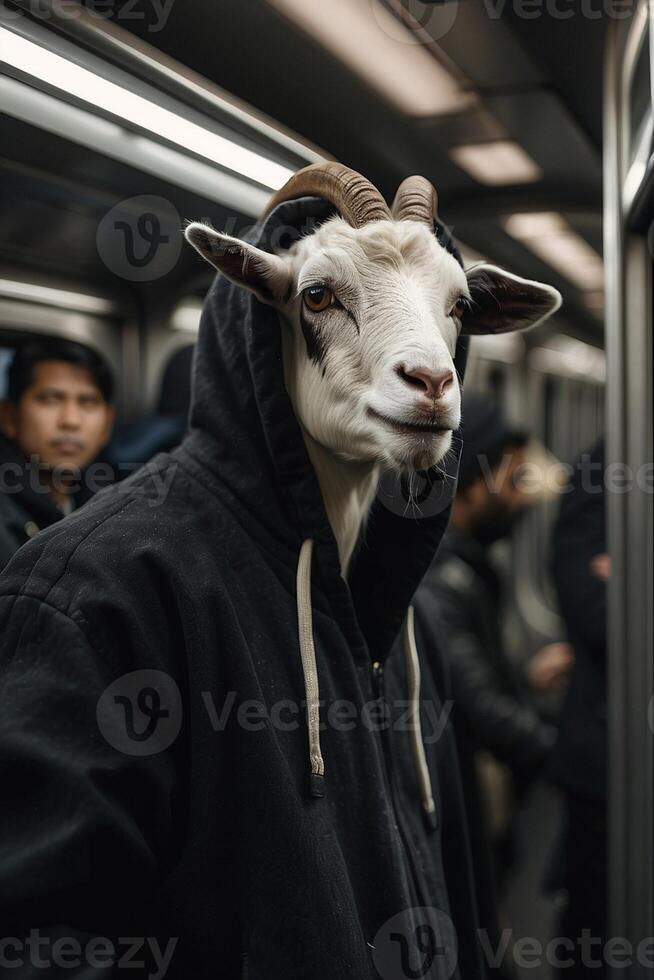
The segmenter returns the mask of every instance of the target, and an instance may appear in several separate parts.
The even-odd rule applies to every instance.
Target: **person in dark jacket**
[[[490,545],[508,535],[532,498],[521,489],[520,470],[525,461],[526,432],[508,424],[490,396],[468,391],[463,401],[462,422],[463,448],[451,524],[439,551],[414,600],[424,622],[431,624],[431,649],[440,648],[449,672],[453,706],[452,714],[460,756],[468,815],[471,826],[474,860],[482,922],[492,935],[498,936],[497,917],[498,878],[489,831],[488,803],[479,780],[480,752],[485,751],[509,768],[518,795],[524,791],[549,757],[555,743],[556,729],[542,721],[525,696],[526,682],[507,657],[502,632],[503,591],[501,578],[489,553]],[[557,686],[570,668],[571,654],[566,644],[550,644],[534,656],[529,675],[541,689]],[[500,861],[509,862],[512,840],[509,822],[495,849],[505,848]]]
[[[552,537],[553,576],[561,611],[575,654],[575,662],[561,715],[557,746],[550,764],[550,775],[563,791],[566,815],[563,845],[563,882],[567,895],[567,906],[562,919],[562,935],[572,940],[570,959],[576,961],[562,972],[571,978],[602,977],[606,971],[596,965],[586,965],[580,955],[578,941],[585,929],[604,942],[607,928],[607,707],[606,680],[607,622],[607,583],[610,573],[610,562],[607,551],[604,480],[605,464],[604,440],[600,440],[590,451],[583,454],[574,470],[569,492],[562,495],[560,511]]]
[[[483,977],[476,937],[472,883],[451,755],[443,777],[448,797],[441,797],[438,766],[448,742],[429,737],[439,718],[424,717],[426,762],[437,808],[426,815],[407,712],[413,685],[398,634],[410,598],[442,535],[448,512],[414,523],[380,503],[369,516],[365,545],[354,556],[346,583],[319,487],[283,382],[279,323],[274,310],[219,276],[205,303],[198,344],[190,434],[178,448],[152,462],[28,544],[1,579],[0,595],[0,768],[4,776],[0,817],[0,922],[16,943],[4,955],[27,962],[26,937],[37,931],[42,959],[53,958],[56,940],[66,937],[82,964],[66,976],[105,975],[112,948],[118,974],[122,960],[147,961],[152,975],[199,980],[307,980],[361,980],[389,973],[395,956],[427,957],[429,977]],[[298,555],[306,538],[314,542],[313,568],[309,585],[321,703],[335,713],[323,734],[324,796],[316,799],[309,775],[303,663],[299,643]],[[323,200],[311,199],[281,205],[257,231],[259,247],[270,251],[280,229],[334,212]],[[442,833],[457,860],[451,898],[446,883]],[[419,706],[438,704],[438,694],[426,668]],[[389,725],[367,723],[366,716],[388,710],[398,716]]]
[[[119,962],[156,959],[159,976],[199,980],[367,980],[396,977],[483,978],[470,875],[450,771],[439,781],[439,727],[428,708],[439,701],[407,608],[448,522],[447,508],[416,522],[380,501],[373,503],[362,543],[352,555],[346,581],[318,481],[284,383],[281,328],[276,310],[220,276],[205,302],[195,362],[191,431],[180,446],[73,514],[64,530],[56,524],[17,555],[0,587],[0,759],[5,797],[0,808],[0,918],[15,943],[10,955],[25,957],[25,937],[37,930],[42,958],[65,936],[69,958],[81,947],[83,963],[112,947]],[[288,229],[333,215],[334,205],[305,195],[279,204],[252,233],[260,265]],[[236,245],[216,253],[242,275],[257,273],[256,263],[240,261]],[[342,176],[324,186],[359,190],[363,178]],[[517,301],[518,310],[543,301],[531,286]],[[321,710],[312,716],[305,708],[318,679]],[[452,847],[457,874],[448,883],[444,854]],[[313,751],[318,732],[324,766],[316,772]],[[465,340],[458,345],[456,368],[462,373]],[[356,205],[363,208],[371,195],[358,193]]]
[[[8,369],[7,399],[0,406],[0,571],[17,549],[41,530],[59,520],[91,496],[91,485],[84,478],[84,470],[98,455],[109,439],[114,417],[112,404],[113,380],[109,367],[98,353],[77,343],[60,339],[29,341],[17,350]]]

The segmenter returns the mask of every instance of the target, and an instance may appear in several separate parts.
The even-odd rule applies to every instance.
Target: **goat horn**
[[[437,213],[437,193],[434,187],[426,178],[417,175],[404,178],[398,189],[392,207],[392,218],[399,221],[412,220],[427,223],[431,228]]]
[[[323,198],[335,205],[342,217],[353,227],[358,228],[371,221],[389,219],[391,215],[387,204],[380,192],[363,176],[340,163],[328,162],[309,165],[295,173],[282,188],[275,193],[265,209],[264,216],[270,213],[277,204],[305,196],[314,196]]]

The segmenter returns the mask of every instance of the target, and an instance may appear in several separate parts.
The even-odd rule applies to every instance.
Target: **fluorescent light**
[[[110,301],[102,298],[56,288],[46,287],[25,282],[0,279],[0,297],[23,300],[85,313],[106,314],[114,311],[114,304]]]
[[[486,360],[497,361],[508,363],[517,363],[523,359],[525,351],[525,341],[519,332],[490,335],[476,335],[471,338],[471,351],[474,357],[480,357]],[[498,341],[494,345],[493,341]]]
[[[167,109],[120,86],[4,28],[0,28],[1,61],[14,68],[78,99],[109,113],[124,123],[128,123],[234,172],[272,189],[280,188],[292,174],[292,170],[204,128]]]
[[[172,316],[171,323],[172,328],[181,331],[197,334],[203,305],[199,302],[188,301],[180,304],[175,310]]]
[[[559,375],[577,377],[603,384],[606,379],[606,354],[600,349],[564,334],[557,334],[548,338],[548,346],[535,348],[528,354],[531,365],[542,371]]]
[[[599,290],[603,288],[604,272],[602,259],[594,249],[578,234],[571,227],[560,214],[552,212],[514,214],[504,220],[504,228],[509,235],[520,241],[535,254],[575,285],[584,291]]]
[[[543,175],[540,168],[518,143],[505,140],[484,143],[462,145],[449,149],[449,155],[453,162],[479,183],[491,186],[530,183],[541,179]]]
[[[268,3],[292,21],[404,113],[411,115],[429,117],[460,111],[470,106],[476,99],[475,93],[462,89],[459,83],[422,44],[418,43],[418,37],[376,0],[268,0]]]
[[[533,213],[517,213],[510,216],[504,222],[505,229],[511,236],[521,240],[533,239],[539,237],[559,235],[569,230],[569,226],[560,214],[553,212],[537,212]]]
[[[214,201],[255,218],[261,214],[270,197],[270,191],[235,174],[224,170],[217,173],[215,165],[187,154],[182,149],[166,145],[154,139],[126,129],[88,107],[81,108],[16,79],[0,74],[0,104],[3,113],[113,159],[200,195],[209,201]]]

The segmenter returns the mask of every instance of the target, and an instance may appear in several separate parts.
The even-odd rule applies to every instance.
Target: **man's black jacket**
[[[337,549],[299,429],[283,385],[280,331],[275,313],[224,281],[216,281],[205,304],[196,362],[191,432],[183,444],[32,541],[13,559],[0,584],[0,761],[4,799],[0,808],[0,919],[16,938],[31,930],[114,939],[156,937],[162,949],[175,940],[168,977],[267,980],[362,980],[380,976],[479,977],[474,904],[451,732],[437,740],[433,709],[438,697],[425,666],[421,705],[426,755],[437,803],[437,826],[425,823],[407,719],[409,676],[396,640],[407,606],[445,528],[446,512],[418,521],[376,504],[347,584],[340,575]],[[315,542],[310,587],[323,727],[324,797],[312,797],[296,589],[299,550],[307,538]],[[265,249],[271,227],[300,217],[307,201],[279,206],[259,235]],[[364,721],[383,696],[392,705],[394,725]],[[458,938],[458,970],[453,966],[453,928]],[[385,694],[381,687],[375,662],[385,666]]]
[[[607,773],[607,702],[606,685],[607,587],[605,582],[592,572],[591,561],[607,551],[604,483],[605,451],[602,439],[590,452],[583,455],[575,469],[568,492],[562,496],[560,512],[553,533],[553,575],[562,615],[575,653],[575,661],[561,716],[557,748],[551,764],[551,777],[562,786],[587,799],[605,798]]]
[[[451,527],[439,552],[438,560],[425,578],[416,600],[429,618],[441,644],[448,663],[454,700],[454,714],[460,742],[466,742],[473,749],[486,749],[509,766],[518,777],[536,768],[547,758],[554,744],[554,729],[541,721],[535,711],[524,702],[514,669],[507,658],[501,633],[502,600],[500,579],[489,559],[487,552],[472,536]]]
[[[62,518],[63,513],[39,478],[38,470],[25,460],[13,442],[0,435],[0,571],[5,567],[12,556],[20,547],[39,532]]]
[[[492,947],[502,942],[498,913],[498,890],[488,827],[487,806],[480,789],[476,762],[479,749],[486,749],[511,768],[520,790],[551,752],[555,731],[541,722],[536,713],[522,701],[520,689],[505,652],[501,634],[501,583],[485,549],[473,537],[451,527],[444,540],[436,561],[426,576],[414,599],[417,614],[424,625],[424,651],[430,659],[437,658],[446,679],[440,685],[451,699],[452,713],[461,767],[461,776],[471,842],[479,915]]]

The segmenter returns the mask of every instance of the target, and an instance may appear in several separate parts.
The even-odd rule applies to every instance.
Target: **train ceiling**
[[[316,147],[364,172],[390,197],[402,178],[413,171],[427,175],[438,188],[442,216],[469,250],[525,275],[550,281],[565,293],[564,329],[599,344],[602,338],[601,287],[593,257],[601,255],[601,140],[603,16],[585,16],[577,4],[569,7],[572,17],[551,16],[552,5],[523,5],[515,0],[462,0],[428,5],[418,0],[193,0],[187,3],[116,2],[110,23],[216,84]],[[228,212],[202,194],[149,175],[136,174],[130,164],[41,131],[27,121],[0,115],[0,133],[3,207],[0,222],[0,258],[5,262],[30,258],[19,216],[26,213],[48,233],[35,252],[42,267],[76,266],[89,280],[106,278],[93,241],[94,228],[109,204],[131,193],[160,193],[173,201],[183,217],[209,214],[219,223]],[[528,226],[511,223],[515,213],[536,216],[535,229],[555,235],[558,221],[562,262],[533,247]],[[176,288],[194,272],[190,256],[182,258],[170,282]],[[362,3],[366,17],[349,19]],[[62,236],[67,229],[69,248],[62,248]],[[333,27],[340,22],[349,42]]]

